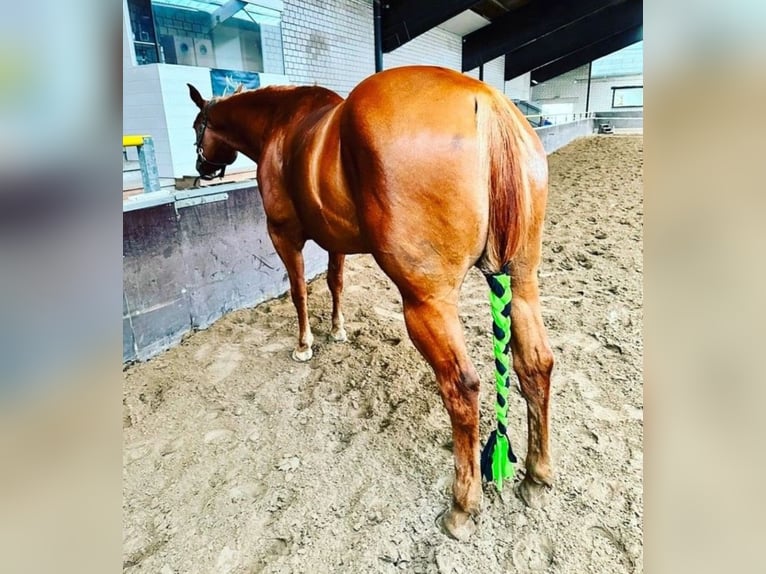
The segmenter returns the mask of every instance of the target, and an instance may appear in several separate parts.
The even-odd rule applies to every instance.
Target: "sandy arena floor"
[[[180,346],[124,372],[124,571],[132,574],[293,572],[300,573],[351,572],[494,573],[517,572],[605,573],[642,572],[642,435],[642,136],[610,136],[583,138],[550,156],[551,188],[540,277],[544,316],[557,361],[552,382],[552,453],[557,482],[545,509],[528,510],[509,488],[501,496],[487,484],[479,530],[468,543],[453,542],[434,523],[448,504],[453,473],[448,416],[440,401],[432,374],[406,336],[398,293],[368,255],[348,258],[344,301],[349,343],[328,343],[330,299],[323,275],[309,286],[309,310],[316,339],[314,358],[306,365],[290,360],[297,325],[292,305],[287,297],[229,314],[206,331],[189,336]],[[470,353],[482,378],[482,438],[491,431],[493,395],[490,320],[486,282],[472,270],[461,292],[461,307]],[[526,407],[517,391],[510,401],[511,437],[522,461],[526,448]]]

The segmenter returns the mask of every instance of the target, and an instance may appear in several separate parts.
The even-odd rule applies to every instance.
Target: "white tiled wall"
[[[346,96],[353,87],[363,79],[374,72],[373,12],[371,0],[287,0],[284,4],[282,23],[283,43],[285,59],[285,73],[294,84],[316,84],[324,86]]]
[[[390,68],[418,64],[440,66],[457,70],[461,69],[462,40],[459,36],[438,28],[434,28],[410,41],[393,51],[384,55],[383,60],[384,68]]]
[[[509,98],[530,101],[530,85],[531,73],[527,73],[505,82],[505,93]]]
[[[502,56],[484,64],[484,74],[483,81],[491,85],[501,91],[504,91],[504,65],[505,57]],[[478,79],[479,77],[479,68],[466,72],[466,74]],[[458,57],[461,57],[461,51],[458,52]]]
[[[282,26],[285,58],[285,73],[295,83],[323,85],[345,96],[360,81],[374,72],[374,40],[372,0],[285,0]],[[442,66],[460,71],[462,59],[462,37],[439,28],[435,28],[408,42],[399,48],[383,55],[384,69],[417,64]],[[503,91],[504,57],[485,63],[483,80]],[[468,74],[478,78],[478,68]]]

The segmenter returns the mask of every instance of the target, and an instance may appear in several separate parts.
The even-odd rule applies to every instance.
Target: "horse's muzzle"
[[[196,162],[196,169],[202,179],[208,180],[213,179],[216,177],[223,178],[227,166],[225,164],[217,165],[198,159]]]
[[[204,176],[212,174],[219,169],[202,160],[198,158],[195,165],[196,170],[200,176]]]

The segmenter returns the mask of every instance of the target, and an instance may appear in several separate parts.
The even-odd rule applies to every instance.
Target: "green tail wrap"
[[[511,305],[512,294],[509,275],[505,272],[487,276],[490,289],[490,300],[493,323],[493,345],[495,361],[496,400],[495,407],[497,429],[492,432],[482,452],[481,459],[481,472],[486,481],[494,481],[498,490],[502,491],[503,481],[512,481],[514,474],[514,465],[516,458],[512,450],[507,431],[508,426],[507,419],[510,371]]]

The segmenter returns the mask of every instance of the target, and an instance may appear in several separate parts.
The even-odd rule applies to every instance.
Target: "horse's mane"
[[[312,111],[323,109],[337,105],[344,100],[338,94],[320,86],[267,86],[251,90],[245,90],[225,96],[211,99],[211,106],[215,104],[222,105],[232,117],[239,117],[240,110],[258,110],[266,114],[269,122],[275,125],[288,125],[296,119],[304,116]]]
[[[222,96],[217,96],[210,99],[211,105],[216,103],[228,101],[236,101],[243,104],[269,103],[273,102],[278,98],[280,102],[284,103],[286,99],[302,100],[314,95],[317,100],[324,101],[340,98],[336,93],[326,88],[318,86],[271,85],[253,89],[244,89],[241,91]]]
[[[273,127],[288,127],[310,114],[336,106],[344,100],[336,93],[320,86],[267,86],[251,90],[244,90],[227,95],[214,97],[209,100],[208,109],[213,118],[213,123],[230,131],[237,132],[244,130],[263,135],[272,131]]]

